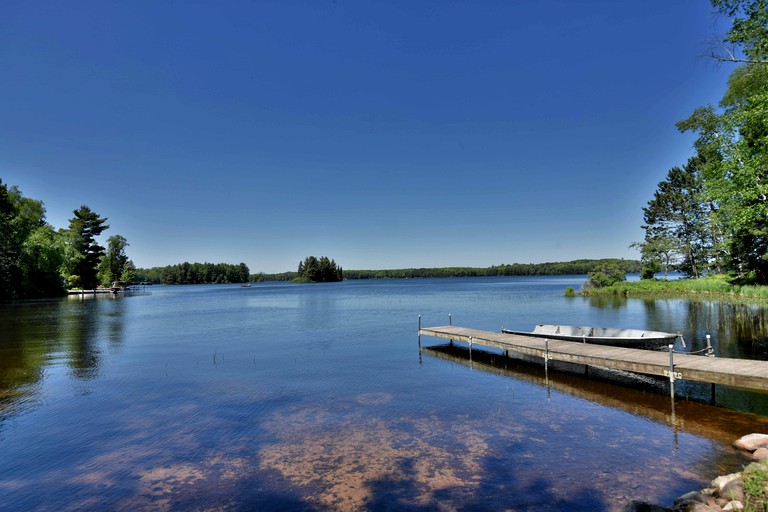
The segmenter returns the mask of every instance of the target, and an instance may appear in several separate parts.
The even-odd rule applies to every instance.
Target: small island
[[[298,268],[298,275],[291,281],[304,283],[315,282],[338,282],[343,280],[343,271],[340,265],[338,267],[335,261],[325,256],[318,258],[314,256],[309,256],[299,263]]]

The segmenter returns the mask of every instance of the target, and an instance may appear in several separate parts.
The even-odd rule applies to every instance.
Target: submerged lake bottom
[[[759,333],[744,342],[720,306],[674,301],[600,301],[562,297],[566,286],[579,287],[585,276],[364,281],[322,285],[260,283],[246,289],[236,285],[147,287],[147,293],[113,299],[36,301],[0,306],[0,507],[12,510],[434,510],[615,511],[632,499],[669,505],[678,495],[700,488],[720,474],[736,471],[748,462],[730,443],[748,432],[768,432],[765,395],[718,388],[715,407],[695,386],[683,387],[673,406],[662,385],[564,368],[553,368],[496,354],[428,338],[417,344],[418,314],[426,325],[444,325],[450,312],[454,323],[481,329],[530,328],[537,323],[633,327],[684,333],[693,351],[708,331],[719,354],[762,357]]]

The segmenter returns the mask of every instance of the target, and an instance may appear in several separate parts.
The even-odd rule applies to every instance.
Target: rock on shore
[[[717,477],[711,481],[709,487],[699,491],[692,491],[677,498],[671,507],[664,507],[643,502],[633,501],[623,508],[621,512],[727,512],[744,510],[746,501],[744,482],[744,475],[752,471],[761,471],[768,472],[768,458],[768,435],[754,433],[742,437],[734,442],[734,446],[750,454],[754,462],[749,465],[741,472]],[[751,504],[754,509],[761,510],[768,505],[763,502]],[[766,492],[768,492],[768,483],[766,483]]]

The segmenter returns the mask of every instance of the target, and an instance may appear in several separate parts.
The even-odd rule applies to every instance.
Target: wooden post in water
[[[547,390],[547,402],[549,403],[551,398],[550,387],[548,377],[548,369],[549,349],[548,351],[549,345],[549,340],[545,338],[545,351],[544,355],[545,371],[545,382]]]
[[[707,345],[706,349],[706,353],[705,353],[707,357],[715,357],[714,350],[711,344],[711,335],[707,333],[706,338]],[[716,405],[716,384],[711,382],[711,396],[710,405]]]
[[[418,333],[419,331],[418,339],[418,343],[419,351],[421,354],[421,315],[418,315]]]
[[[675,386],[676,374],[674,366],[674,347],[671,343],[669,346],[668,344],[669,356],[669,367],[668,374],[670,385],[670,397],[672,400],[673,414],[674,412]]]
[[[674,399],[674,383],[675,379],[674,374],[673,345],[668,345],[669,353],[669,370],[670,392],[670,396]]]

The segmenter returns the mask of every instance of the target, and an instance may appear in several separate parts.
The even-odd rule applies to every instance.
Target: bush
[[[588,273],[588,281],[585,285],[587,289],[609,287],[621,282],[626,281],[626,277],[625,272],[615,265],[608,264],[597,266],[593,272]]]
[[[768,510],[768,463],[764,462],[750,464],[742,473],[742,477],[744,484],[744,488],[746,495],[745,511],[761,511]]]

